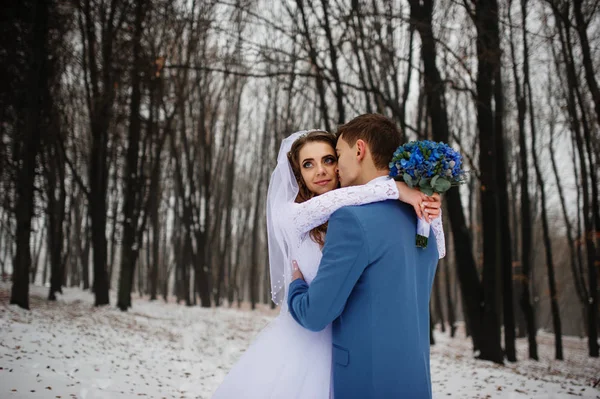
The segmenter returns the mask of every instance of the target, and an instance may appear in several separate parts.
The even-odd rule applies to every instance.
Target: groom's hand
[[[303,274],[301,272],[298,265],[297,261],[293,260],[292,263],[293,270],[292,281],[294,281],[298,279],[302,279],[304,280]]]

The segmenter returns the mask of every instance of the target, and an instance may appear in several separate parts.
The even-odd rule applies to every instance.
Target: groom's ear
[[[357,157],[358,161],[362,161],[365,157],[367,148],[365,140],[359,139],[356,141],[356,145]]]

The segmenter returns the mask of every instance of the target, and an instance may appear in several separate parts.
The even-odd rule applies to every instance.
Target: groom
[[[309,330],[320,331],[332,322],[333,340],[333,378],[334,394],[337,399],[356,398],[431,398],[429,334],[429,299],[438,259],[437,247],[433,233],[429,238],[429,245],[424,249],[415,246],[416,218],[413,207],[398,201],[387,201],[365,205],[342,208],[331,216],[319,271],[309,288],[295,264],[294,278],[289,288],[288,304],[291,314],[297,322]],[[339,177],[342,187],[365,184],[386,178],[389,172],[388,164],[395,150],[401,143],[400,133],[393,122],[381,115],[364,114],[339,127],[337,145]]]

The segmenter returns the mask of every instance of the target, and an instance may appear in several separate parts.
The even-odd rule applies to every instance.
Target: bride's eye
[[[308,161],[306,162],[302,165],[304,169],[305,168],[311,168],[313,166],[312,162]]]
[[[326,163],[324,164],[330,165],[336,163],[336,159],[333,157],[327,157],[324,162]]]

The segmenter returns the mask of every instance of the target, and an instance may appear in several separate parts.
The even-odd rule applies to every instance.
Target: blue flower
[[[397,148],[389,165],[390,171],[390,176],[394,176],[402,175],[406,173],[417,182],[422,178],[431,178],[436,175],[448,177],[451,181],[452,185],[458,184],[464,181],[464,175],[462,157],[459,153],[445,143],[439,143],[427,140],[409,142]]]

